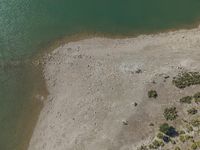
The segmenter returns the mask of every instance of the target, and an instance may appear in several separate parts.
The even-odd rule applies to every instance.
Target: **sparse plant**
[[[200,148],[200,141],[197,141],[196,143],[199,148]]]
[[[167,142],[171,141],[170,137],[165,135],[163,136],[163,140],[165,143],[169,143]]]
[[[151,143],[148,147],[150,148],[148,149],[154,149],[154,145],[152,144]]]
[[[190,108],[192,109],[187,110],[188,114],[194,115],[195,114],[199,111],[198,110],[194,108]]]
[[[157,138],[162,139],[163,139],[164,135],[163,134],[159,132],[157,135]]]
[[[196,92],[198,93],[194,94],[193,98],[194,98],[195,103],[200,103],[200,92]]]
[[[194,138],[192,137],[194,136],[187,135],[185,135],[185,140],[187,141]]]
[[[192,132],[193,131],[193,127],[191,125],[187,124],[186,126],[187,132]]]
[[[183,144],[186,140],[184,135],[180,135],[179,139]]]
[[[194,119],[191,121],[191,125],[195,127],[199,127],[200,125],[200,119],[196,118],[198,119]]]
[[[166,120],[174,120],[178,117],[178,113],[176,109],[176,107],[168,107],[170,108],[165,108],[164,112],[164,116]]]
[[[183,130],[179,131],[179,135],[185,134],[185,132],[186,131]]]
[[[191,148],[192,150],[196,150],[198,147],[196,143],[192,143]]]
[[[177,148],[176,146],[174,150],[181,150],[180,147],[177,146]]]
[[[180,99],[180,103],[184,103],[191,104],[192,100],[192,97],[190,96],[186,96]]]
[[[154,140],[152,144],[153,144],[155,150],[156,149],[160,147],[163,147],[164,145],[164,144],[162,141],[158,140]]]
[[[140,146],[137,150],[148,150],[148,147],[144,145]]]
[[[148,91],[148,97],[151,98],[157,98],[158,95],[156,91],[155,90],[152,90]]]
[[[176,141],[171,139],[170,142],[175,145],[176,143]]]

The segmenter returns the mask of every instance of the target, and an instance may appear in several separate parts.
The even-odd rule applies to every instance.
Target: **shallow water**
[[[22,150],[22,147],[26,147],[29,138],[39,111],[41,107],[41,103],[35,101],[34,94],[41,94],[40,92],[44,90],[43,82],[40,69],[37,67],[33,67],[30,63],[30,59],[43,48],[53,41],[64,36],[70,36],[76,33],[82,32],[103,33],[115,35],[133,35],[139,33],[149,33],[182,27],[192,26],[194,23],[199,21],[200,13],[200,0],[110,0],[61,0],[57,1],[53,0],[0,0],[0,134],[0,149],[9,150]],[[25,63],[18,63],[26,60],[29,61]]]

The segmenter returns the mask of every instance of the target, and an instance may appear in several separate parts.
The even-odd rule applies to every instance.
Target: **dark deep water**
[[[44,94],[45,89],[41,74],[41,68],[32,66],[30,62],[33,56],[37,54],[41,48],[45,47],[51,42],[65,36],[70,36],[76,33],[84,32],[95,33],[103,33],[115,35],[132,35],[140,33],[151,33],[171,29],[191,26],[198,22],[200,17],[200,0],[111,0],[36,0],[0,0],[0,134],[0,149],[5,150],[21,150],[26,147],[41,107],[41,103],[34,99],[36,94]]]

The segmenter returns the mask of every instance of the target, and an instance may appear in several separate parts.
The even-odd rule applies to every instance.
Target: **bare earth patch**
[[[173,77],[184,71],[193,72],[191,71],[200,72],[200,28],[191,30],[184,30],[156,35],[140,36],[136,38],[120,39],[95,38],[83,40],[76,42],[71,42],[56,49],[45,57],[44,75],[46,80],[49,92],[48,98],[40,115],[39,119],[29,146],[29,150],[136,150],[139,145],[145,144],[149,144],[156,135],[161,123],[167,122],[174,126],[179,128],[182,120],[180,118],[188,113],[189,106],[182,107],[184,104],[180,103],[181,97],[190,96],[200,91],[200,85],[193,85],[180,89],[172,84]],[[163,115],[164,108],[175,106],[178,112],[178,118],[174,121],[166,121]],[[158,93],[156,98],[148,98],[148,90],[154,90]]]

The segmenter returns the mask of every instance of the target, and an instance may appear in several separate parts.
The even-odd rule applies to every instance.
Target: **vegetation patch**
[[[190,108],[192,109],[187,110],[188,114],[189,114],[193,115],[197,113],[199,111],[195,108]]]
[[[180,147],[177,146],[176,148],[175,146],[175,150],[181,150]]]
[[[194,85],[200,84],[200,73],[198,72],[184,72],[177,75],[177,76],[173,78],[172,83],[177,87],[181,89],[182,89],[189,86]]]
[[[193,99],[194,97],[194,101],[197,103],[200,103],[200,92],[199,92],[195,94],[194,93]]]
[[[160,125],[159,130],[161,132],[170,137],[174,137],[178,135],[178,133],[174,127],[173,126],[169,126],[169,124],[168,123],[164,123]]]
[[[174,106],[170,106],[165,108],[163,113],[165,120],[166,118],[167,123],[166,123],[160,124],[159,129],[158,131],[157,129],[157,135],[155,135],[151,142],[146,145],[139,146],[139,150],[163,149],[181,150],[182,148],[186,149],[195,150],[200,150],[200,135],[199,137],[200,129],[200,118],[198,115],[199,107],[198,103],[200,103],[200,92],[190,96],[186,96],[179,99],[180,103],[185,104],[192,104],[190,105],[182,105],[182,107],[180,111],[180,115],[178,121],[174,121],[178,116],[178,112],[176,107]],[[172,81],[175,86],[181,89],[182,89],[189,86],[194,85],[200,84],[200,73],[198,72],[186,72],[178,74]],[[157,98],[158,94],[155,90],[150,90],[148,93],[148,97],[151,98]],[[182,116],[181,113],[183,111],[188,113],[185,116],[185,112]],[[150,126],[154,126],[154,124],[150,122]],[[167,124],[171,123],[175,125],[175,127],[171,125]]]
[[[198,119],[194,119],[190,122],[193,127],[199,127],[200,125],[200,118],[196,118]]]
[[[151,91],[148,91],[148,97],[151,98],[157,98],[158,94],[157,95],[157,91],[153,90],[149,90]]]
[[[143,145],[136,150],[148,150],[148,147],[145,145]]]
[[[174,120],[178,117],[178,113],[176,109],[176,107],[168,107],[170,108],[165,108],[164,112],[164,116],[166,120]]]
[[[180,103],[182,103],[191,104],[192,100],[192,96],[186,96],[180,99]]]
[[[163,139],[164,136],[162,132],[161,134],[160,131],[157,135],[157,138],[162,139]]]

